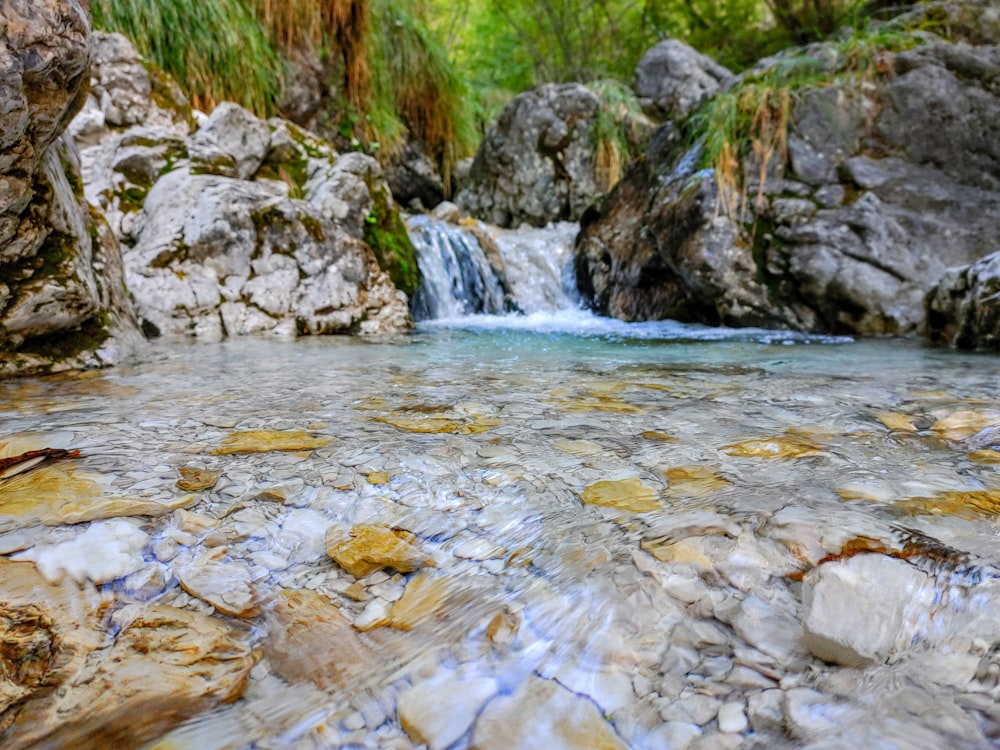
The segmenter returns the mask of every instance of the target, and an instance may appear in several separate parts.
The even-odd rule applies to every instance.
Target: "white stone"
[[[722,704],[720,700],[705,695],[695,694],[680,699],[661,710],[661,717],[666,721],[677,721],[688,722],[703,726],[715,719]]]
[[[912,637],[919,632],[919,620],[927,614],[933,602],[934,585],[929,576],[907,562],[877,554],[862,554],[842,562],[830,562],[813,569],[803,580],[803,590],[805,642],[811,652],[820,659],[842,665],[859,667],[883,661],[887,657],[907,648]]]
[[[678,721],[669,721],[662,724],[647,735],[644,739],[642,746],[652,750],[686,750],[702,733],[700,727],[694,724]]]
[[[79,583],[88,580],[98,584],[119,579],[137,571],[145,564],[141,553],[150,537],[130,522],[121,520],[92,523],[87,529],[73,539],[53,545],[35,547],[15,555],[14,559],[33,560],[42,576],[51,583],[58,583],[67,577]]]
[[[745,712],[745,705],[741,702],[726,702],[720,708],[718,714],[718,722],[719,730],[725,733],[732,733],[736,734],[744,732],[748,729],[748,721]]]
[[[784,719],[783,708],[784,694],[782,690],[775,688],[752,694],[748,699],[748,706],[747,713],[750,726],[755,732],[778,731],[782,728]]]
[[[418,743],[426,743],[430,750],[443,750],[453,744],[467,732],[483,704],[497,692],[497,682],[491,678],[448,671],[417,683],[399,695],[397,709],[401,724],[413,740]]]

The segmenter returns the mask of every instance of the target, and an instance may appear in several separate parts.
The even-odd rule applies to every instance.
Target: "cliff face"
[[[114,237],[84,201],[77,150],[63,132],[86,98],[91,53],[89,24],[84,8],[75,0],[9,0],[0,7],[0,174],[0,375],[49,372],[114,363],[141,340],[123,281],[120,253]]]

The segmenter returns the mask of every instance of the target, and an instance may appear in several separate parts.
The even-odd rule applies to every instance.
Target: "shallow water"
[[[236,701],[201,712],[162,741],[161,747],[514,747],[984,747],[1000,737],[995,643],[1000,642],[998,567],[1000,360],[891,341],[859,342],[665,324],[633,327],[553,316],[519,330],[517,320],[478,319],[462,328],[426,324],[416,333],[381,339],[240,340],[208,345],[157,344],[145,361],[104,373],[0,383],[0,420],[5,434],[41,433],[51,446],[81,449],[81,458],[56,465],[97,475],[103,492],[135,501],[181,502],[180,467],[221,471],[213,488],[195,491],[182,511],[91,523],[108,534],[80,539],[86,524],[39,526],[40,515],[1,518],[0,549],[11,558],[34,560],[51,583],[105,598],[98,632],[108,645],[146,606],[170,606],[221,621],[255,664]],[[331,558],[367,526],[393,531],[407,546],[408,562],[356,577]],[[298,431],[333,441],[310,450],[216,453],[233,432]],[[820,588],[851,623],[850,601],[871,633],[831,648]],[[131,533],[135,541],[119,573],[97,572],[88,555]],[[8,740],[45,734],[48,705],[28,702]],[[57,739],[100,731],[62,704]],[[132,743],[166,734],[171,723],[151,720]],[[211,561],[213,585],[193,581],[190,570]],[[840,589],[821,576],[833,570],[848,571]],[[859,560],[895,577],[868,578]]]

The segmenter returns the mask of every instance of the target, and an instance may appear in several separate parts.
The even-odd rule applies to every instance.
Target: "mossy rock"
[[[388,196],[384,190],[376,189],[372,191],[373,207],[366,219],[363,229],[363,238],[372,250],[380,266],[390,277],[396,287],[411,297],[419,286],[420,276],[416,250],[409,238],[405,227],[397,211],[390,207]]]

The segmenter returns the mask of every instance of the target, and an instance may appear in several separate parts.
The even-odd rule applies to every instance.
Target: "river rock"
[[[627,746],[603,717],[595,704],[563,687],[557,682],[532,676],[523,682],[513,694],[495,698],[483,709],[474,726],[470,746],[474,750],[497,750],[517,747],[526,750],[558,750],[584,747],[605,750],[624,750]]]
[[[131,305],[123,287],[119,247],[83,199],[78,152],[63,131],[84,102],[91,55],[89,21],[78,1],[4,4],[0,11],[0,24],[4,29],[0,49],[0,281],[0,375],[47,372],[112,364],[130,353],[140,342]]]
[[[608,186],[600,184],[594,131],[601,104],[600,96],[582,84],[545,84],[535,89],[518,95],[504,109],[497,122],[488,132],[476,156],[469,175],[454,201],[466,212],[489,223],[504,227],[518,227],[522,222],[541,227],[553,221],[575,221]],[[636,123],[636,131],[644,129]]]
[[[935,596],[933,582],[928,575],[907,562],[876,554],[861,554],[842,562],[829,562],[812,569],[803,579],[804,641],[811,652],[820,659],[845,666],[861,667],[882,661],[889,656],[906,649],[918,632],[919,620],[931,607]]]
[[[328,553],[338,564],[357,578],[362,578],[376,571],[389,568],[405,573],[411,572],[427,565],[433,565],[432,561],[413,544],[413,535],[403,530],[375,525],[359,525],[352,528],[332,527],[326,534]]]
[[[495,679],[446,671],[428,679],[419,681],[399,695],[397,707],[400,722],[404,729],[415,743],[424,743],[432,750],[443,750],[450,747],[468,731],[484,703],[497,693],[498,686]]]
[[[684,118],[706,98],[714,94],[734,76],[730,71],[707,56],[678,40],[667,39],[659,42],[644,54],[637,65],[633,88],[647,114],[660,118]]]
[[[932,340],[950,344],[961,349],[1000,349],[1000,251],[989,255],[974,264],[948,269],[928,295],[926,302],[927,308],[927,334]]]
[[[748,197],[739,211],[728,193],[720,195],[714,170],[704,168],[700,151],[668,124],[652,138],[645,157],[637,162],[606,201],[585,216],[575,252],[579,285],[597,311],[627,320],[672,318],[718,325],[759,326],[862,335],[918,333],[924,322],[924,297],[948,267],[969,264],[996,250],[995,239],[1000,231],[1000,155],[996,141],[986,135],[1000,116],[1000,97],[993,82],[1000,67],[1000,49],[995,42],[976,46],[932,41],[909,51],[882,53],[888,73],[872,82],[848,75],[821,87],[798,91],[792,101],[787,133],[787,160],[775,155],[764,169],[751,157],[742,167]],[[822,61],[829,72],[845,64],[834,45],[798,53]],[[989,15],[987,4],[967,3],[972,12]],[[787,65],[789,57],[762,65]]]

